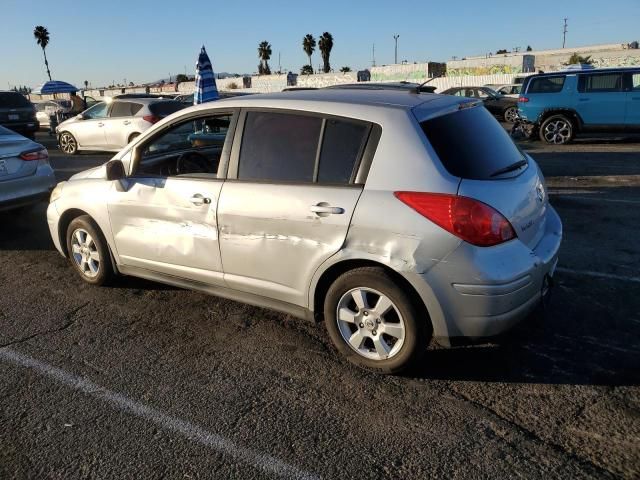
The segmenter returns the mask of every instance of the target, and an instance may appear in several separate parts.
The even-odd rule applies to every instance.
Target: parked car
[[[0,125],[27,137],[33,139],[35,138],[35,132],[39,129],[39,125],[36,116],[35,108],[24,95],[14,91],[0,91]]]
[[[72,155],[82,150],[118,151],[155,123],[184,107],[182,103],[172,100],[149,98],[128,98],[126,99],[116,99],[110,102],[101,102],[88,109],[76,116],[61,123],[56,129],[58,140],[59,148],[67,154]]]
[[[44,100],[46,101],[34,102],[34,106],[36,110],[36,117],[39,123],[40,128],[49,128],[50,124],[50,117],[58,111],[62,112],[64,114],[68,113],[71,109],[71,102],[68,100]]]
[[[640,132],[640,68],[636,67],[629,68],[576,70],[535,75],[528,78],[523,85],[522,92],[519,98],[519,113],[522,120],[533,126],[542,141],[552,144],[567,144],[579,133],[602,132]]]
[[[203,104],[180,111],[146,131],[106,164],[80,173],[55,187],[47,215],[53,242],[86,283],[104,285],[119,273],[160,281],[282,311],[308,320],[323,320],[336,347],[357,365],[385,372],[397,372],[419,359],[433,336],[444,345],[459,337],[482,337],[499,334],[527,316],[547,293],[555,267],[562,234],[561,220],[549,203],[542,173],[534,160],[515,146],[508,134],[484,108],[465,98],[397,91],[323,89],[242,97]]]
[[[488,87],[472,87],[452,87],[440,93],[447,95],[452,95],[478,99],[482,101],[486,109],[498,118],[510,123],[515,123],[518,117],[518,100],[514,98],[506,97],[500,94],[494,90]]]
[[[508,97],[518,98],[522,88],[522,84],[511,84],[509,85],[505,85],[497,89],[496,92],[502,95]]]
[[[49,156],[45,147],[0,125],[0,210],[18,207],[41,201],[48,198],[56,183],[54,173],[49,163]]]

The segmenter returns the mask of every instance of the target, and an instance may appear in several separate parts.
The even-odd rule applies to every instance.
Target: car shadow
[[[528,152],[539,165],[546,177],[566,176],[571,177],[610,176],[640,175],[640,157],[637,151],[626,151],[607,152],[599,151],[575,151],[569,152],[555,151],[551,152],[543,151],[532,151]]]

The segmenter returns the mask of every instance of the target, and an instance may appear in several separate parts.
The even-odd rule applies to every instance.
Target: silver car
[[[0,210],[23,206],[46,199],[56,184],[54,173],[49,163],[49,156],[45,147],[12,131],[0,126]]]
[[[459,97],[394,91],[324,89],[234,98],[188,108],[156,124],[105,165],[80,173],[55,188],[47,214],[53,242],[85,282],[102,286],[117,274],[137,276],[274,309],[312,321],[324,321],[336,348],[357,365],[383,372],[396,372],[419,360],[432,337],[446,346],[457,337],[484,337],[499,334],[527,316],[546,296],[556,264],[563,229],[559,217],[549,203],[543,177],[535,161],[516,147],[508,135],[479,102]]]
[[[180,103],[170,99],[147,98],[127,98],[114,100],[110,102],[100,102],[76,116],[61,123],[56,130],[60,149],[66,153],[72,155],[82,150],[119,151],[136,137],[160,120],[185,107]]]

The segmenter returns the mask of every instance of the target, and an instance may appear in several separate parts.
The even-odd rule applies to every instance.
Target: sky
[[[33,88],[47,79],[42,53],[32,34],[35,25],[43,25],[49,30],[51,38],[47,54],[53,78],[81,85],[85,79],[94,87],[126,82],[145,83],[181,73],[193,74],[200,46],[205,44],[216,72],[254,73],[258,66],[257,45],[265,39],[272,45],[271,69],[277,71],[279,53],[282,69],[296,72],[308,61],[301,45],[303,35],[310,33],[317,37],[327,30],[335,37],[330,63],[336,71],[345,65],[355,70],[371,66],[373,44],[377,65],[394,62],[394,34],[398,34],[398,61],[446,61],[453,57],[470,56],[530,45],[535,49],[560,48],[562,44],[563,17],[568,17],[567,47],[608,43],[626,43],[640,39],[640,0],[537,0],[533,2],[472,0],[404,2],[369,0],[327,0],[311,2],[270,0],[214,1],[138,0],[97,2],[21,0],[0,0],[0,90],[22,84]],[[321,63],[317,50],[313,57],[314,69]]]

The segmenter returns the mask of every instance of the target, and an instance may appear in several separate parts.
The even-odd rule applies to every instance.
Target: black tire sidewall
[[[564,115],[560,114],[555,114],[557,115],[552,115],[545,119],[540,125],[539,132],[538,132],[540,140],[550,145],[563,145],[571,142],[575,134],[575,127],[574,123],[571,119]],[[544,136],[544,130],[547,124],[554,120],[562,120],[567,122],[571,130],[569,138],[566,142],[558,144],[548,142]]]
[[[327,330],[334,345],[350,362],[366,369],[382,373],[397,373],[409,367],[417,361],[426,350],[431,331],[431,326],[428,318],[420,318],[418,311],[410,298],[382,268],[370,267],[364,267],[347,272],[336,279],[329,289],[325,298],[324,307],[324,317]],[[343,339],[337,324],[336,311],[339,300],[346,292],[358,287],[365,287],[377,290],[390,298],[403,317],[405,328],[405,336],[404,343],[400,351],[390,359],[384,360],[373,360],[363,357],[354,351]]]
[[[67,228],[66,239],[67,250],[70,263],[83,281],[92,285],[105,285],[111,280],[114,274],[107,242],[99,228],[88,215],[83,215],[72,220]],[[98,275],[92,278],[84,275],[73,259],[72,252],[72,244],[71,240],[73,232],[80,227],[87,231],[93,239],[101,259]]]

